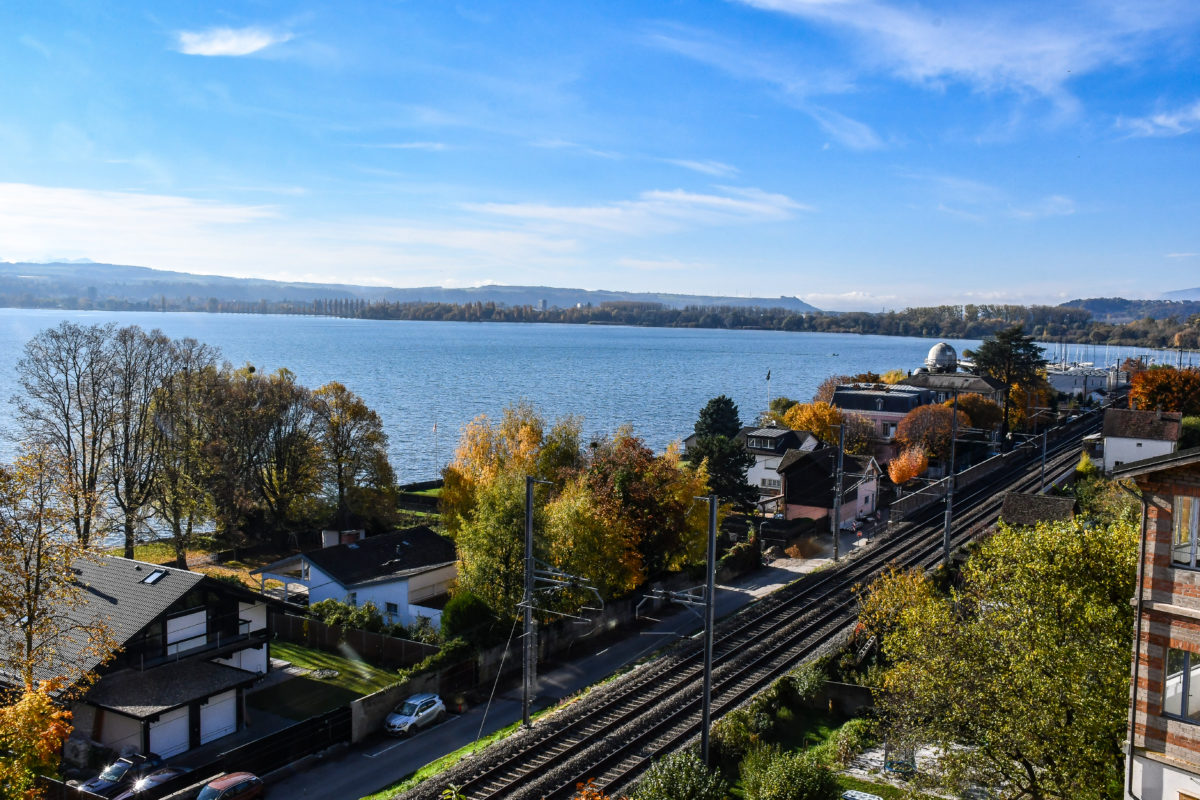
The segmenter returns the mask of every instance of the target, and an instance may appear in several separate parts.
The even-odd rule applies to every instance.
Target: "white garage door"
[[[189,710],[186,706],[163,714],[157,722],[151,723],[150,728],[150,745],[151,751],[164,757],[168,757],[186,751],[189,746]]]
[[[201,730],[200,743],[204,744],[212,740],[235,732],[237,727],[236,718],[236,703],[237,693],[235,689],[212,697],[201,707]]]

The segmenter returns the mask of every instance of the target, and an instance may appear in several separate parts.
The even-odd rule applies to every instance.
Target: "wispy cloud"
[[[567,229],[590,229],[632,235],[641,235],[674,231],[698,225],[722,225],[777,221],[790,218],[794,212],[812,209],[783,195],[750,188],[717,187],[724,194],[703,194],[677,190],[654,190],[641,193],[636,199],[597,206],[569,206],[527,203],[495,203],[467,204],[466,209],[476,212]]]
[[[432,141],[411,141],[409,142],[373,143],[361,144],[360,147],[368,148],[381,149],[418,150],[433,152],[438,152],[447,150],[451,147],[444,142]]]
[[[1165,257],[1173,259],[1179,259],[1200,257],[1200,253],[1190,252],[1174,252],[1165,254]]]
[[[864,123],[829,109],[816,106],[808,106],[806,110],[827,134],[847,148],[858,150],[866,150],[877,149],[883,146],[883,142],[871,127]]]
[[[939,212],[970,221],[981,222],[997,217],[1031,221],[1060,216],[1068,216],[1076,213],[1076,204],[1071,198],[1060,194],[1053,194],[1034,199],[1015,199],[1007,192],[995,186],[975,180],[953,175],[897,170],[896,175],[928,186],[933,197],[933,205]]]
[[[701,161],[682,159],[663,159],[664,162],[689,170],[717,177],[733,177],[741,172],[734,166],[713,160],[705,160]]]
[[[1118,127],[1129,131],[1131,136],[1148,137],[1170,137],[1182,135],[1200,130],[1200,99],[1190,105],[1171,111],[1162,112],[1139,118],[1120,117],[1117,122]]]
[[[177,49],[183,54],[206,56],[245,56],[258,52],[276,44],[286,42],[293,38],[293,34],[286,32],[275,32],[259,27],[231,28],[227,27],[215,27],[200,31],[180,31],[177,35]]]
[[[1052,217],[1073,215],[1077,210],[1073,199],[1060,195],[1050,195],[1026,205],[1009,208],[1009,215],[1017,219],[1028,220],[1037,220]]]
[[[571,141],[561,139],[548,138],[534,140],[531,145],[538,148],[547,149],[575,150],[594,157],[612,160],[619,160],[623,158],[623,154],[613,151],[601,150]]]
[[[1067,107],[1075,104],[1065,86],[1071,80],[1102,67],[1124,61],[1197,16],[1195,5],[1170,1],[1143,6],[1135,13],[1114,2],[1068,2],[1052,7],[1036,3],[1021,7],[1024,13],[992,4],[972,4],[931,7],[871,0],[739,0],[746,5],[810,21],[856,36],[864,66],[886,70],[910,82],[939,88],[944,82],[958,82],[984,91],[1009,90],[1039,94]]]

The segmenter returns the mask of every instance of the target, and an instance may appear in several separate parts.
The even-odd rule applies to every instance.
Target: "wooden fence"
[[[271,615],[272,628],[277,638],[285,641],[331,652],[338,652],[347,647],[363,660],[393,668],[406,667],[417,663],[438,651],[437,646],[341,626],[329,626],[315,619],[276,612]]]

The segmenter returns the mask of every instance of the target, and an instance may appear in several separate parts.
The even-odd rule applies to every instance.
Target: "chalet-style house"
[[[284,582],[289,598],[306,595],[310,604],[331,599],[358,606],[373,603],[388,622],[409,625],[424,617],[438,625],[450,586],[457,577],[457,556],[453,542],[424,526],[417,527],[368,537],[358,532],[352,536],[337,536],[325,547],[288,558],[254,571],[262,580],[275,579]]]
[[[1110,473],[1125,464],[1172,453],[1176,450],[1181,431],[1182,413],[1141,410],[1116,409],[1106,409],[1103,424],[1103,470]]]
[[[1076,512],[1076,502],[1074,498],[1031,493],[1009,492],[1004,497],[999,517],[1000,521],[1012,526],[1034,526],[1043,522],[1063,522],[1072,520]]]
[[[774,496],[780,493],[782,484],[777,469],[785,454],[790,450],[809,451],[816,449],[822,442],[810,432],[769,426],[761,428],[744,427],[739,433],[737,438],[755,458],[755,462],[747,471],[747,482],[758,489],[760,496]]]
[[[267,602],[254,593],[196,573],[107,555],[79,559],[74,566],[78,583],[84,589],[82,604],[64,610],[70,631],[56,643],[56,664],[47,664],[37,679],[64,672],[69,683],[78,682],[87,672],[96,672],[100,677],[73,707],[74,738],[90,739],[116,751],[156,752],[166,758],[235,732],[243,726],[243,691],[268,671],[270,627]],[[121,650],[113,660],[103,666],[88,646],[86,628],[104,624]]]
[[[787,520],[810,518],[820,522],[828,519],[828,526],[832,533],[834,500],[836,495],[837,447],[825,447],[814,451],[790,451],[777,467],[782,483],[781,511]],[[865,517],[877,510],[880,468],[874,457],[845,454],[843,458],[843,478],[840,517],[843,524]]]
[[[1134,600],[1136,612],[1131,704],[1129,719],[1125,796],[1130,800],[1192,800],[1200,796],[1200,447],[1123,464],[1113,469],[1113,478],[1135,480],[1142,494],[1145,507],[1140,566]]]

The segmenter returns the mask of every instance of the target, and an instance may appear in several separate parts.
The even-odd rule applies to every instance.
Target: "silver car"
[[[417,730],[434,724],[445,716],[446,709],[442,700],[437,694],[418,694],[410,697],[395,708],[385,721],[385,729],[389,734],[400,736],[412,734]]]

